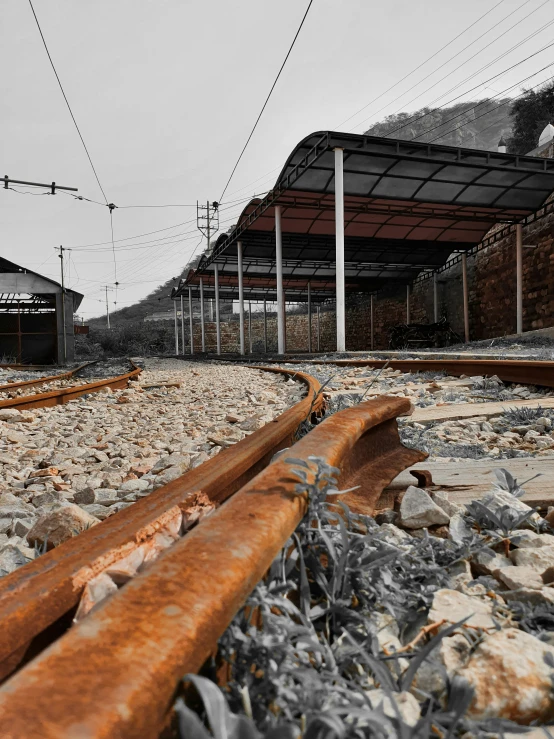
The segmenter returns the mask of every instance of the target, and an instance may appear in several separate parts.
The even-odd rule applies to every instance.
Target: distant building
[[[540,134],[537,148],[529,152],[528,155],[537,156],[544,158],[554,158],[554,125],[548,123]]]
[[[0,257],[0,360],[5,363],[44,364],[63,364],[74,361],[74,313],[78,308],[83,298],[81,294],[66,288],[62,290],[61,284],[53,280]]]

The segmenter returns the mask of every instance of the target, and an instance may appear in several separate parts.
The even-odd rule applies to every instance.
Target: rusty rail
[[[142,370],[129,360],[132,367],[131,371],[118,376],[97,381],[92,383],[77,385],[36,394],[19,396],[15,398],[0,400],[0,409],[7,408],[14,408],[20,410],[27,410],[44,407],[49,407],[66,403],[83,395],[99,391],[104,388],[119,389],[127,387],[127,381],[137,379]],[[65,377],[61,375],[28,382],[32,384],[39,384]],[[0,390],[13,389],[14,385],[0,386]],[[75,372],[87,365],[83,366],[72,372]]]
[[[267,363],[321,365],[329,365],[345,367],[369,367],[380,368],[386,365],[391,369],[396,369],[406,372],[429,371],[444,371],[453,376],[466,375],[470,376],[475,375],[489,376],[496,375],[503,381],[516,383],[537,385],[547,387],[554,387],[554,361],[467,359],[440,359],[412,359],[408,360],[394,359],[293,359],[263,360]]]
[[[296,378],[308,387],[307,396],[269,423],[233,446],[223,450],[215,457],[92,528],[0,579],[0,678],[10,674],[17,666],[33,657],[70,624],[72,616],[87,583],[99,573],[163,529],[178,509],[186,512],[195,503],[200,492],[219,505],[267,465],[275,453],[293,443],[298,426],[312,413],[318,412],[324,402],[316,379],[302,373],[294,373]],[[264,368],[268,371],[289,375],[290,371],[274,368]]]
[[[96,363],[99,360],[95,360],[84,363],[70,371],[59,374],[30,380],[13,382],[2,385],[0,385],[0,392],[6,392],[26,387],[36,387],[53,381],[57,381],[69,378],[75,376],[78,372],[91,365]]]
[[[215,646],[218,639],[306,512],[306,494],[299,494],[290,457],[305,459],[314,469],[313,455],[341,469],[340,486],[361,485],[349,505],[371,513],[384,486],[402,470],[427,455],[401,446],[395,417],[410,413],[410,401],[385,396],[333,415],[297,443],[291,453],[282,455],[236,493],[225,505],[167,550],[149,569],[128,582],[123,588],[41,654],[0,688],[0,721],[5,739],[22,737],[29,728],[29,705],[33,712],[33,730],[43,738],[82,736],[93,738],[149,739],[157,737],[171,705],[176,686],[185,672],[198,671]]]

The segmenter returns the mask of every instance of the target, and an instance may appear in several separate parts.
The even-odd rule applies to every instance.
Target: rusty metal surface
[[[298,482],[288,456],[308,460],[312,454],[343,470],[340,486],[356,480],[364,484],[358,498],[368,512],[384,485],[415,460],[426,456],[401,446],[394,418],[409,411],[409,400],[384,396],[361,404],[330,417],[272,463],[188,535],[180,539],[145,572],[138,575],[0,688],[0,723],[3,739],[17,739],[28,734],[31,719],[34,734],[45,739],[68,737],[95,739],[149,739],[157,737],[173,698],[176,685],[185,673],[198,671],[215,646],[218,639],[304,515],[307,503],[305,494],[297,494]]]
[[[0,392],[4,392],[26,387],[36,387],[53,381],[57,381],[70,378],[83,369],[97,362],[99,360],[95,360],[84,363],[74,369],[63,373],[37,379],[8,383],[0,386]]]
[[[281,364],[291,364],[321,365],[326,364],[347,367],[368,367],[381,368],[385,366],[405,372],[428,371],[444,371],[450,375],[487,376],[497,375],[502,381],[543,386],[548,387],[554,387],[554,361],[467,359],[413,359],[407,360],[391,359],[283,359],[277,361]]]
[[[318,410],[324,401],[317,380],[303,373],[295,373],[295,377],[307,386],[307,396],[269,423],[233,446],[223,450],[215,457],[125,509],[10,574],[0,579],[0,677],[8,675],[21,658],[12,656],[27,645],[29,655],[36,649],[33,641],[77,605],[86,583],[96,575],[165,525],[167,517],[176,505],[185,511],[199,492],[203,492],[214,502],[221,503],[263,469],[277,451],[292,444],[298,427],[310,413]],[[285,370],[270,367],[269,371],[290,374]]]
[[[127,381],[137,379],[142,370],[129,360],[133,368],[130,372],[115,377],[103,379],[96,382],[69,387],[32,395],[25,395],[0,401],[0,408],[15,408],[19,410],[27,410],[44,407],[50,407],[66,403],[83,395],[99,391],[106,387],[113,389],[119,389],[127,387]],[[61,377],[51,377],[43,381],[50,381]],[[0,389],[14,389],[10,385]],[[33,384],[40,384],[40,381],[29,381]]]

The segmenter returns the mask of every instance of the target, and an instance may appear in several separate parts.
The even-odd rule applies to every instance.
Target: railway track
[[[275,420],[197,468],[0,580],[0,674],[5,682],[0,689],[0,724],[2,736],[18,738],[29,733],[29,705],[35,734],[42,737],[158,737],[167,723],[176,686],[186,672],[197,672],[212,653],[220,636],[305,514],[307,502],[295,473],[300,462],[314,476],[318,461],[340,469],[339,487],[356,488],[345,496],[351,510],[372,515],[386,486],[402,471],[426,458],[426,454],[401,445],[396,418],[412,413],[409,399],[382,396],[334,414],[296,442],[298,428],[309,416],[321,413],[324,400],[317,380],[304,372],[294,372],[295,379],[307,385],[307,396]],[[444,369],[451,375],[494,374],[505,380],[554,387],[554,363],[493,360],[392,360],[388,367],[411,371]],[[95,598],[93,590],[115,572],[125,586]],[[384,367],[385,360],[332,360],[326,364]],[[96,609],[72,626],[73,617],[83,608],[84,595]],[[277,367],[256,368],[290,375],[291,371]],[[294,444],[294,449],[273,459],[274,454]]]
[[[132,369],[128,372],[123,374],[89,383],[83,383],[68,387],[54,389],[39,393],[19,395],[11,398],[0,400],[0,409],[10,408],[20,410],[29,410],[44,407],[49,407],[66,403],[88,393],[98,392],[105,388],[116,389],[125,388],[130,380],[137,380],[142,370],[129,359]],[[46,384],[70,379],[86,368],[96,363],[94,362],[87,362],[72,370],[61,374],[29,380],[0,385],[0,393],[25,390]]]

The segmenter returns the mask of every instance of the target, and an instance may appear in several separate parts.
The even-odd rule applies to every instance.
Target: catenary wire
[[[313,0],[309,0],[309,3],[291,44],[288,50],[284,60],[274,81],[257,118],[243,148],[233,168],[221,195],[219,200],[222,201],[233,176],[254,133],[276,85],[291,53],[313,3]]]

